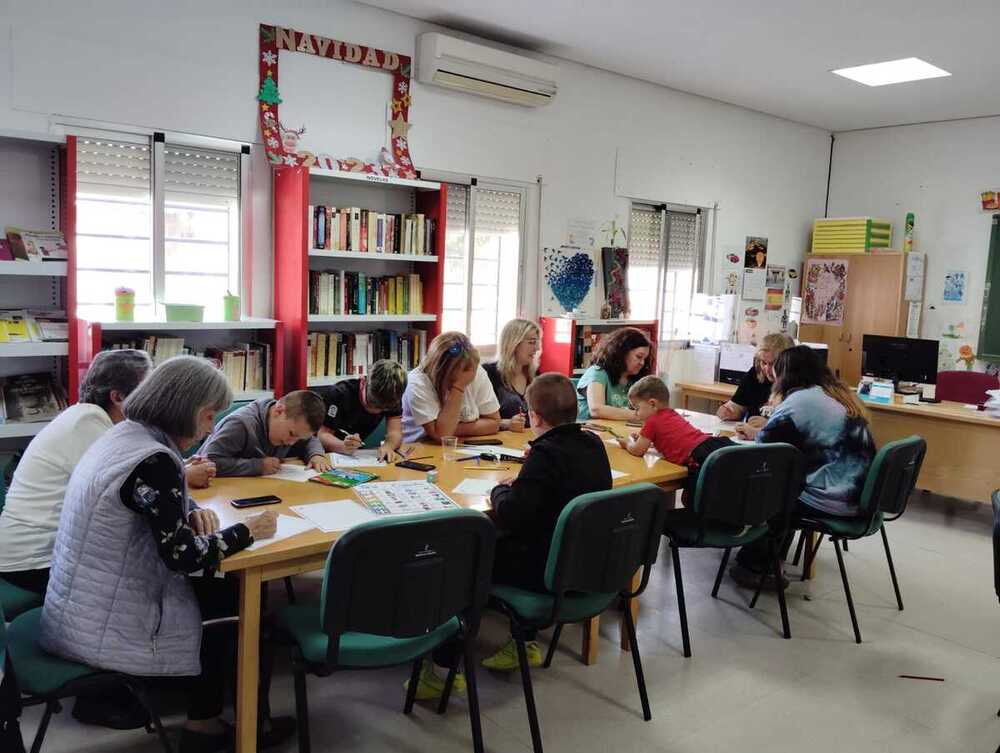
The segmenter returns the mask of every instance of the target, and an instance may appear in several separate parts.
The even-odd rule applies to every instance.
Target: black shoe
[[[276,746],[287,741],[296,733],[296,720],[289,716],[270,717],[271,718],[261,724],[258,734],[258,748],[262,750]]]
[[[114,691],[101,695],[91,694],[77,696],[72,713],[73,718],[81,723],[119,730],[131,730],[146,727],[150,722],[149,714],[130,691],[124,688],[119,692]]]
[[[223,732],[215,733],[205,733],[184,729],[183,728],[178,749],[179,753],[216,753],[232,751],[235,746],[235,737],[233,727],[223,722],[227,726]]]
[[[761,581],[761,574],[752,570],[744,565],[736,564],[730,568],[729,574],[737,585],[747,589],[756,591]],[[778,592],[778,584],[772,574],[768,574],[764,580],[762,591]],[[789,580],[782,574],[780,584],[780,588],[784,590],[788,588]]]

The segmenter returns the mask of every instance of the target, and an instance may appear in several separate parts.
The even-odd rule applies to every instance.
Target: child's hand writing
[[[261,459],[261,475],[272,475],[276,473],[280,470],[281,463],[281,459],[274,457],[265,457]]]

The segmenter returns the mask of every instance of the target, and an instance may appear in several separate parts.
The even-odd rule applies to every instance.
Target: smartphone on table
[[[406,460],[395,463],[396,467],[405,468],[423,472],[427,472],[435,469],[434,465],[409,460]]]
[[[231,501],[231,505],[235,508],[240,509],[246,508],[280,503],[282,499],[274,495],[263,495],[263,496],[235,499]]]

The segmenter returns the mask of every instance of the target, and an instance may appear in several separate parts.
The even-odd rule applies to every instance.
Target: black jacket
[[[555,427],[530,443],[531,449],[516,480],[509,486],[498,486],[492,490],[491,497],[495,521],[502,535],[497,548],[494,581],[537,590],[543,589],[543,575],[553,532],[560,513],[567,504],[580,494],[611,489],[612,484],[610,463],[602,440],[576,423]]]

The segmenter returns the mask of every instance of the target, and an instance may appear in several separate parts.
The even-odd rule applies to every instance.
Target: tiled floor
[[[682,552],[694,657],[683,659],[669,554],[664,550],[642,605],[639,634],[654,719],[643,723],[629,656],[618,651],[617,620],[604,621],[599,664],[586,668],[576,660],[580,631],[567,627],[554,667],[533,674],[546,751],[573,753],[584,751],[707,753],[718,751],[821,752],[992,753],[1000,742],[1000,607],[993,591],[990,507],[917,493],[905,517],[889,527],[906,610],[897,612],[879,537],[854,544],[846,558],[865,643],[855,646],[832,547],[821,548],[817,580],[788,589],[793,640],[780,639],[776,599],[766,595],[753,613],[746,608],[746,595],[726,579],[717,601],[708,597],[719,556],[717,552]],[[471,751],[465,701],[460,698],[443,718],[424,705],[408,718],[400,714],[404,669],[309,679],[314,750],[351,752]],[[519,680],[483,672],[480,679],[486,749],[522,753],[531,747]],[[79,726],[65,712],[55,719],[43,749],[49,753],[158,752],[155,739],[140,732],[116,732]],[[271,694],[275,713],[294,713],[290,677],[282,667]],[[487,621],[480,642],[481,653],[491,651],[505,639],[505,626],[494,616]],[[25,714],[24,734],[33,736],[39,714],[34,708]],[[943,682],[899,678],[903,674],[943,678]],[[174,730],[181,718],[175,710],[166,717]],[[294,740],[283,749],[297,750]]]

